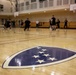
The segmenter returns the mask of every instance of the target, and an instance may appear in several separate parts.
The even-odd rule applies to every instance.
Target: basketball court
[[[35,21],[31,23],[32,26],[30,27],[29,31],[24,31],[24,29],[23,27],[19,27],[11,28],[12,29],[8,28],[4,29],[4,27],[1,23],[0,26],[0,75],[76,75],[76,18],[76,4],[73,4],[74,0],[70,0],[70,2],[68,0],[66,1],[63,0],[63,3],[65,6],[64,8],[63,6],[61,10],[57,6],[58,10],[55,8],[57,10],[54,10],[51,8],[52,10],[50,11],[43,11],[39,10],[39,12],[30,13],[22,12],[21,15],[19,11],[15,12],[14,13],[12,17],[14,18],[11,18],[17,20],[21,19],[25,20],[26,17],[28,17],[32,20],[30,21]],[[60,24],[61,26],[55,30],[53,32],[52,30],[49,26],[49,19],[54,13],[57,18],[61,18],[59,19],[63,21]],[[67,18],[69,19],[68,28],[63,28],[64,22],[63,22],[65,18]],[[38,28],[35,27],[35,22],[36,19],[41,21],[42,26]],[[51,3],[54,1],[50,0],[46,1],[44,0],[43,4],[43,6],[41,1],[40,6],[41,7],[43,7],[45,4],[45,7],[47,7],[48,1]],[[26,5],[27,5],[26,7],[28,11],[29,9],[29,3],[27,0]],[[36,4],[34,2],[35,6],[34,7],[32,2],[31,6],[31,9],[35,8]],[[7,0],[10,1],[13,6],[12,1],[15,2],[17,2],[17,0]],[[57,0],[59,1],[58,5],[61,5],[62,1]],[[67,6],[68,3],[73,3],[68,7],[66,7]],[[52,6],[52,4],[49,4],[49,6]],[[23,8],[21,8],[19,9],[23,10]],[[22,7],[23,7],[24,4],[22,4]],[[65,7],[67,8],[64,10]],[[1,17],[3,16],[1,15],[0,15]],[[33,1],[35,0],[31,0]],[[18,23],[16,24],[18,25]],[[56,3],[55,4],[56,6]],[[46,27],[43,27],[44,26]]]
[[[26,75],[24,74],[31,75],[75,75],[76,73],[76,57],[75,59],[76,55],[76,31],[75,29],[71,30],[73,29],[58,29],[55,31],[51,31],[50,29],[42,28],[41,28],[37,30],[34,28],[30,28],[30,31],[23,31],[23,28],[16,28],[15,30],[15,34],[12,29],[5,30],[2,28],[0,28],[0,51],[1,49],[0,54],[0,75]],[[19,68],[21,67],[18,65],[14,67],[13,66],[10,68],[11,67],[7,68],[6,67],[4,68],[3,66],[5,62],[6,61],[13,55],[18,53],[20,52],[27,51],[29,49],[36,47],[41,47],[39,46],[47,47],[51,47],[64,49],[75,52],[74,57],[68,60],[63,61],[62,59],[62,62],[51,64],[48,65],[47,63],[43,64],[40,63],[40,66],[32,65],[28,65],[31,67],[27,67],[27,64],[25,69],[25,67],[23,67]],[[66,55],[65,53],[64,55],[62,55],[58,58],[60,58]],[[70,58],[69,56],[68,58]],[[67,59],[66,57],[65,59]],[[28,61],[27,63],[29,63]],[[18,68],[15,68],[16,67]]]

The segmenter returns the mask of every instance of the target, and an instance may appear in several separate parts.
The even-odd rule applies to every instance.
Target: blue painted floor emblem
[[[39,46],[37,47],[32,48],[25,50],[24,50],[13,55],[7,59],[4,63],[2,67],[5,68],[26,68],[34,66],[36,67],[41,66],[49,65],[58,63],[69,60],[75,57],[76,57],[76,52],[65,49],[54,47],[47,47],[43,46]]]

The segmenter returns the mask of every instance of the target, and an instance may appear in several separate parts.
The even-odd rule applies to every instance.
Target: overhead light
[[[45,10],[44,13],[46,12]]]
[[[67,10],[66,8],[65,11]]]

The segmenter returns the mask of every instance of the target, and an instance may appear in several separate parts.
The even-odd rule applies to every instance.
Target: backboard
[[[70,11],[73,11],[75,14],[76,10],[76,4],[71,4],[70,7]]]
[[[19,12],[14,12],[14,17],[15,17],[19,16]]]

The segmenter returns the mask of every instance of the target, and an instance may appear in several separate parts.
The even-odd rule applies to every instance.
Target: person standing
[[[12,20],[11,23],[12,23],[12,27],[15,28],[15,20]]]
[[[15,33],[15,20],[12,20],[11,23],[14,33]]]
[[[64,22],[64,28],[67,28],[67,24],[68,22],[67,17]]]
[[[21,26],[22,28],[24,23],[23,20],[21,20]]]
[[[57,28],[60,28],[60,20],[58,18],[56,24],[57,24]]]
[[[19,23],[19,27],[21,27],[21,20],[19,20],[18,23]]]
[[[36,28],[39,28],[39,21],[37,19],[36,24]]]
[[[51,29],[52,29],[51,19],[49,19],[50,30]]]
[[[53,14],[51,20],[52,30],[56,30],[56,19]]]
[[[6,20],[4,26],[5,26],[4,29],[10,28],[11,30],[11,23],[10,19],[8,20]]]
[[[25,32],[26,28],[29,32],[30,23],[31,23],[28,17],[25,21],[25,25],[24,30]]]

